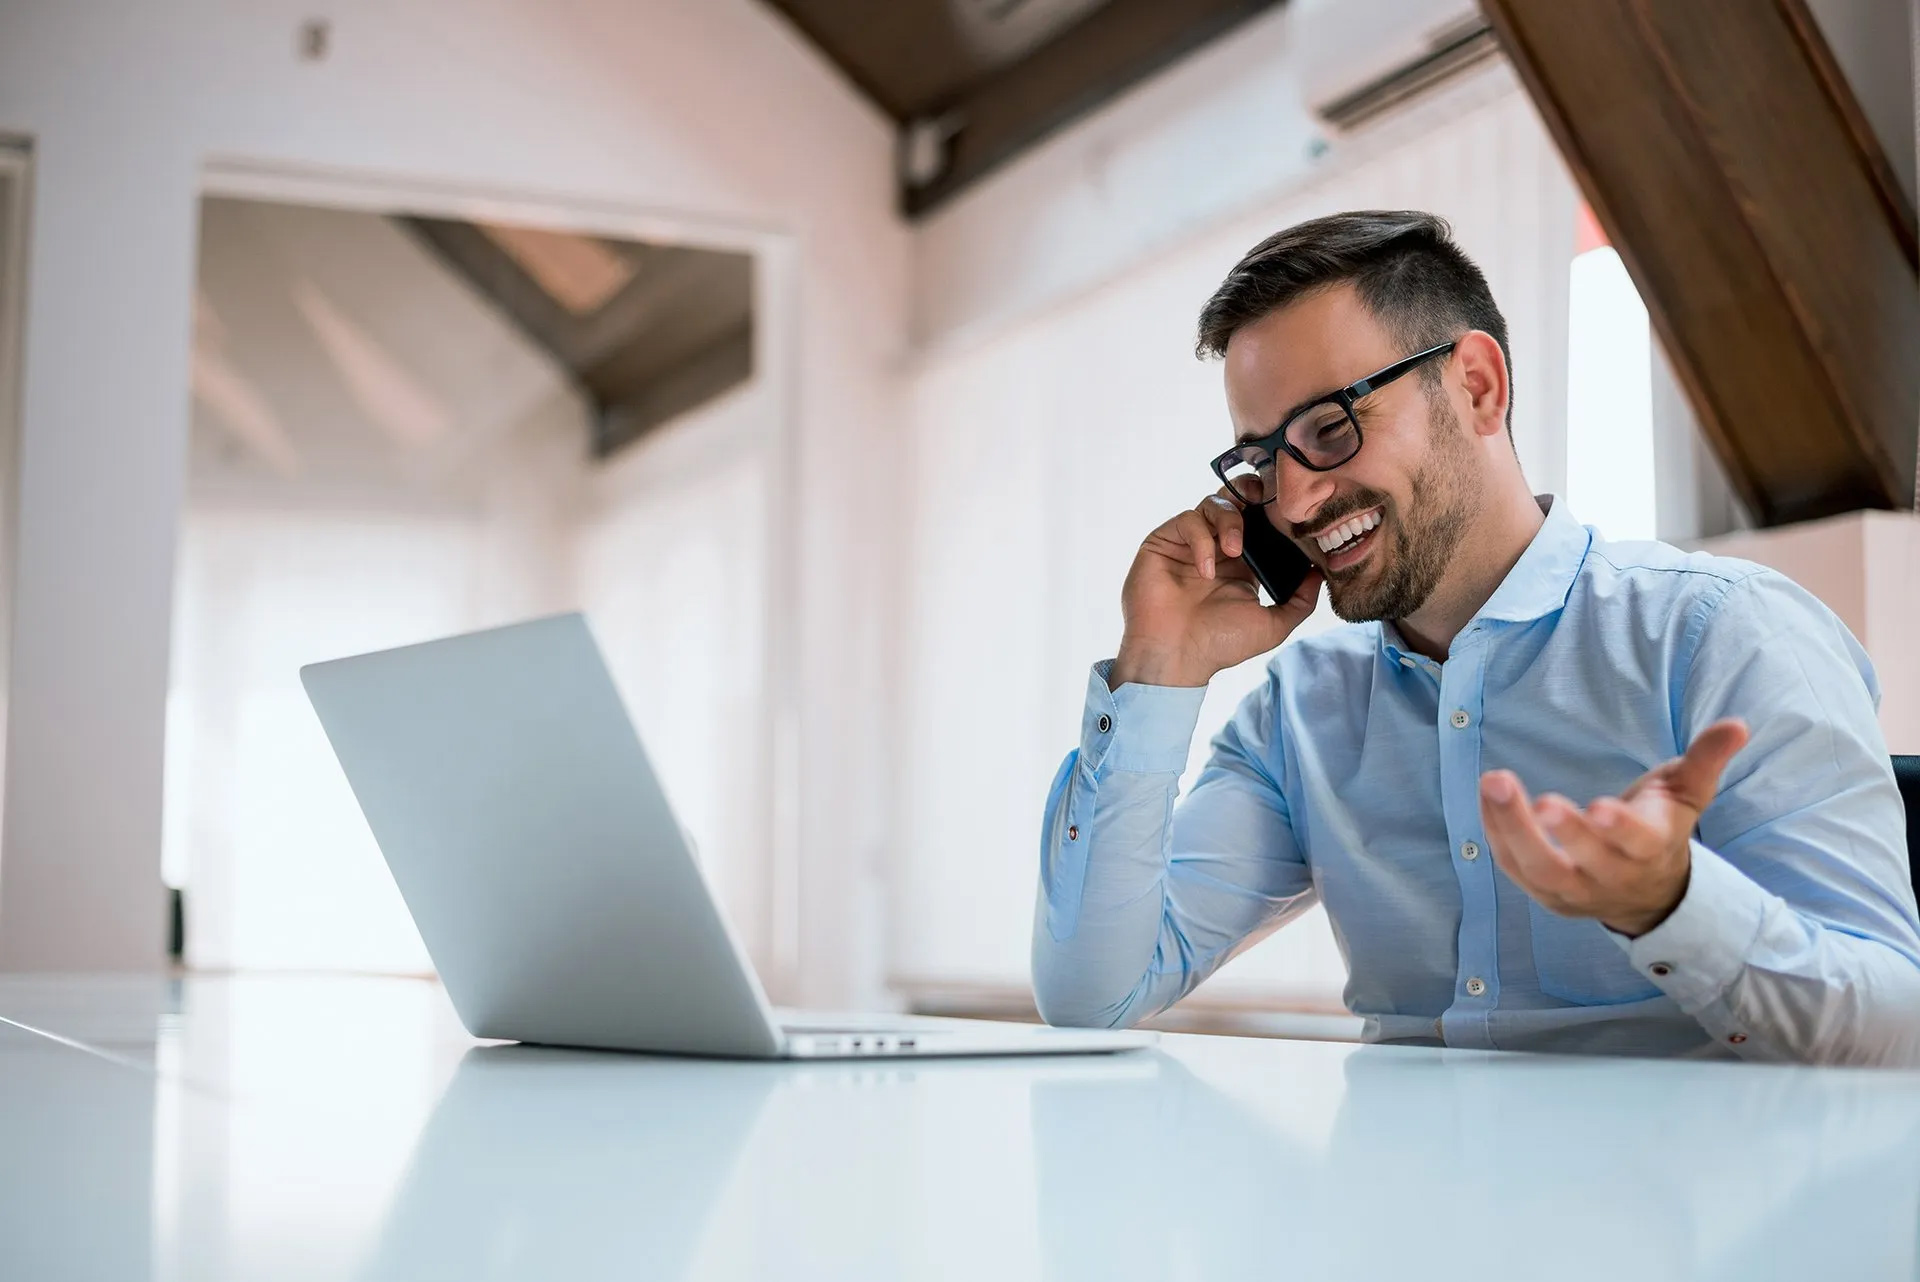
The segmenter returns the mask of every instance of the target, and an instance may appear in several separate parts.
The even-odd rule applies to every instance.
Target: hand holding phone
[[[1216,672],[1277,647],[1316,607],[1321,576],[1303,552],[1269,523],[1264,508],[1245,512],[1224,490],[1164,523],[1143,541],[1122,591],[1125,628],[1120,649],[1108,677],[1112,688],[1128,682],[1168,686],[1204,686]],[[1264,586],[1275,603],[1262,605],[1259,593]]]

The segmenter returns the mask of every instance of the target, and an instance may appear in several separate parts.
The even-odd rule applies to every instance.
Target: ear
[[[1469,409],[1467,420],[1477,435],[1490,436],[1505,432],[1510,393],[1508,370],[1504,355],[1497,341],[1485,331],[1472,330],[1458,340],[1452,358],[1457,367]]]

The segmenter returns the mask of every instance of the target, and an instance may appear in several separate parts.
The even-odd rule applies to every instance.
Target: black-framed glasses
[[[1274,485],[1275,449],[1282,450],[1306,469],[1317,472],[1331,471],[1351,460],[1363,446],[1362,430],[1353,408],[1357,402],[1433,358],[1453,351],[1456,341],[1449,341],[1406,357],[1294,411],[1270,436],[1241,442],[1213,460],[1211,466],[1224,484],[1250,505],[1268,502],[1277,492]]]

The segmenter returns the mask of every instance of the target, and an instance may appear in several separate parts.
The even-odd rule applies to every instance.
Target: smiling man
[[[1124,1026],[1171,1006],[1243,946],[1322,901],[1351,970],[1345,997],[1372,1039],[1474,1047],[1920,1064],[1920,945],[1900,800],[1877,719],[1872,665],[1844,626],[1808,592],[1758,565],[1646,543],[1612,543],[1527,485],[1511,441],[1507,328],[1482,275],[1431,214],[1359,211],[1297,225],[1254,247],[1202,309],[1199,352],[1223,358],[1236,445],[1214,463],[1226,486],[1146,537],[1122,589],[1124,631],[1116,658],[1094,666],[1079,748],[1063,764],[1047,802],[1034,948],[1035,996],[1050,1023]],[[1236,710],[1189,795],[1174,804],[1206,684],[1216,672],[1272,650],[1265,682]],[[1315,566],[1291,600],[1264,606],[1241,554],[1245,521],[1265,515]],[[1314,608],[1322,585],[1347,626],[1280,646]]]

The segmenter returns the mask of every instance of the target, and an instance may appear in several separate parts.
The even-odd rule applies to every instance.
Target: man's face
[[[1315,473],[1279,453],[1267,515],[1276,529],[1291,537],[1323,572],[1334,612],[1347,621],[1407,618],[1430,597],[1479,506],[1484,484],[1480,452],[1446,396],[1431,390],[1417,370],[1359,401],[1354,408],[1365,440],[1357,456],[1329,472]],[[1365,308],[1349,284],[1300,300],[1235,332],[1226,352],[1225,373],[1228,403],[1237,438],[1266,437],[1300,406],[1410,355]],[[1377,520],[1375,527],[1344,541],[1342,531]],[[1444,368],[1448,357],[1436,357],[1434,368]]]

